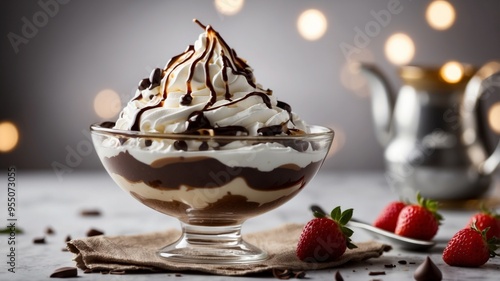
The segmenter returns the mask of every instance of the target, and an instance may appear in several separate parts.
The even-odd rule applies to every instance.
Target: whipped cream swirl
[[[291,109],[289,105],[276,99],[271,90],[262,88],[255,80],[252,68],[230,48],[218,33],[210,25],[206,26],[195,20],[205,30],[194,44],[189,46],[184,52],[172,58],[163,69],[158,68],[153,70],[149,78],[141,80],[135,95],[122,111],[114,127],[116,129],[146,132],[223,135],[273,135],[300,134],[305,132],[307,126]]]

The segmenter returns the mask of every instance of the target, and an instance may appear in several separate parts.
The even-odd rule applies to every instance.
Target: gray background
[[[353,44],[356,27],[363,29],[373,18],[370,12],[385,9],[390,0],[350,1],[247,0],[241,12],[234,16],[224,16],[217,12],[211,0],[186,1],[74,0],[59,6],[57,13],[25,44],[20,45],[17,55],[7,37],[8,32],[21,34],[23,26],[22,18],[32,19],[33,15],[42,10],[37,1],[1,0],[0,29],[1,38],[0,120],[11,120],[20,127],[20,143],[12,153],[0,154],[0,168],[15,165],[20,169],[52,169],[51,165],[56,162],[66,165],[72,171],[82,169],[101,169],[101,165],[89,144],[86,134],[91,123],[102,121],[94,112],[93,101],[96,94],[103,89],[110,88],[118,92],[124,103],[131,97],[139,80],[147,76],[152,68],[164,66],[169,58],[181,52],[196,40],[202,30],[191,22],[194,17],[206,24],[211,24],[242,57],[254,68],[257,79],[263,86],[273,89],[278,98],[289,103],[309,123],[331,126],[339,132],[340,149],[325,164],[324,169],[383,169],[383,150],[375,139],[371,120],[369,99],[364,88],[354,92],[344,87],[340,81],[341,71],[346,61],[339,47],[342,42]],[[456,23],[447,31],[435,31],[425,22],[425,9],[430,1],[400,0],[403,11],[392,17],[388,25],[369,41],[364,59],[377,63],[389,76],[394,87],[400,86],[395,67],[386,61],[383,48],[385,42],[392,33],[404,32],[412,37],[416,46],[416,54],[411,63],[439,65],[451,59],[479,65],[500,56],[500,0],[452,1],[457,13]],[[306,41],[297,32],[296,21],[301,12],[310,8],[320,9],[328,19],[328,32],[318,41]],[[82,151],[78,159],[68,157],[68,151]]]

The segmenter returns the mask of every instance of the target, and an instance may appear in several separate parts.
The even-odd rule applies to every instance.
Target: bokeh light
[[[360,67],[362,63],[368,63],[373,64],[375,60],[372,52],[367,48],[362,48],[359,52],[354,54],[341,66],[340,71],[340,81],[343,87],[347,89],[351,93],[357,96],[362,98],[366,98],[370,96],[370,92],[368,86],[366,77],[361,73],[361,67]]]
[[[453,61],[449,61],[442,66],[440,70],[440,74],[443,80],[449,83],[455,83],[459,82],[462,78],[464,74],[464,67],[459,62]]]
[[[297,27],[300,35],[307,40],[313,41],[317,40],[323,36],[326,32],[328,23],[326,18],[322,12],[318,10],[314,9],[310,9],[301,13],[297,21]]]
[[[454,8],[450,2],[446,1],[436,0],[438,1],[432,1],[427,8],[426,13],[426,19],[428,23],[433,29],[440,30],[444,30],[448,29],[452,26],[455,21],[456,14]]]
[[[392,63],[398,65],[408,64],[413,58],[415,54],[415,46],[412,39],[407,35],[403,33],[397,33],[390,36],[387,40],[385,44],[385,54],[388,60]]]
[[[219,12],[222,14],[230,16],[234,15],[241,11],[242,8],[244,4],[244,0],[215,0],[214,3],[217,10]]]
[[[332,157],[336,154],[344,147],[346,139],[346,135],[344,129],[341,127],[337,125],[330,125],[329,127],[333,130],[335,134],[334,137],[331,147],[327,155],[327,159]]]
[[[500,134],[500,102],[495,102],[490,108],[488,114],[488,118],[490,127],[496,134]]]
[[[115,115],[119,113],[122,107],[120,98],[118,94],[114,91],[110,89],[106,89],[99,92],[94,99],[94,109],[96,114],[100,117],[105,119],[114,117]]]
[[[19,133],[17,128],[15,124],[9,121],[2,121],[4,122],[0,122],[0,152],[3,153],[9,152],[13,150],[17,145],[19,140]]]

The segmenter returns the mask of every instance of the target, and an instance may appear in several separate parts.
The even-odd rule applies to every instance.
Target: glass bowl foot
[[[232,264],[257,262],[265,260],[269,257],[266,252],[244,241],[241,236],[241,225],[223,226],[201,226],[182,223],[182,236],[174,243],[159,250],[158,253],[161,257],[174,262],[215,264]]]

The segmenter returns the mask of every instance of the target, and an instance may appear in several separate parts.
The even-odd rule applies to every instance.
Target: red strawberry
[[[387,231],[394,232],[396,227],[397,220],[400,212],[406,205],[406,203],[399,201],[394,201],[385,206],[375,220],[373,224],[376,227],[383,229]]]
[[[438,203],[435,201],[423,198],[420,194],[417,194],[417,204],[407,206],[402,209],[398,217],[395,233],[399,235],[411,238],[423,240],[431,240],[435,235],[437,233],[442,216],[437,213]]]
[[[497,255],[495,252],[498,247],[498,241],[491,240],[487,243],[486,236],[486,230],[479,231],[473,222],[471,227],[460,230],[453,236],[443,251],[443,260],[449,265],[463,267],[478,267],[486,263],[490,257]]]
[[[351,249],[357,247],[351,241],[350,237],[354,232],[344,225],[351,219],[353,212],[352,208],[342,212],[339,206],[332,210],[330,218],[318,212],[314,212],[315,218],[308,222],[303,229],[296,248],[296,254],[299,259],[306,262],[322,262],[334,260],[343,255],[347,248]]]
[[[470,227],[473,222],[480,231],[484,230],[489,227],[489,229],[486,233],[487,240],[492,239],[490,238],[496,237],[500,239],[500,215],[497,214],[483,207],[482,206],[481,212],[473,215],[468,222],[466,227]]]

